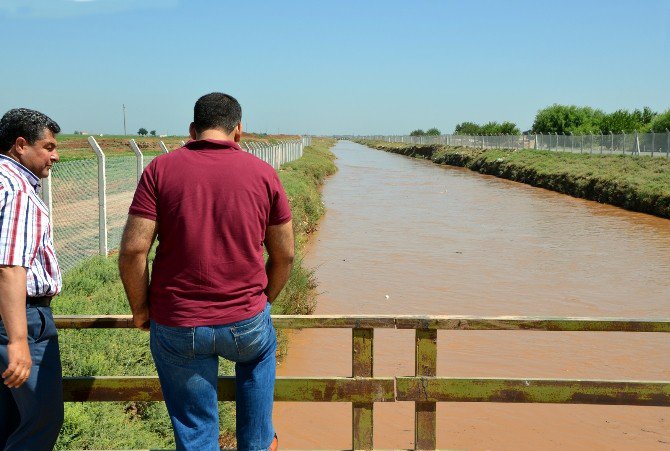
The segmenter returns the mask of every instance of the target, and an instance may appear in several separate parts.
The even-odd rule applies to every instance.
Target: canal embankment
[[[175,447],[172,429],[164,403],[133,402],[67,403],[65,407],[65,421],[55,449],[138,449]],[[312,145],[305,148],[303,157],[280,168],[279,175],[292,207],[297,257],[288,283],[272,307],[273,314],[309,314],[315,306],[316,284],[312,271],[303,265],[302,257],[309,234],[313,232],[325,210],[321,200],[320,187],[326,177],[337,170],[330,149],[336,140],[312,138]],[[149,348],[148,334],[138,330],[108,329],[60,331],[61,356],[64,376],[151,376],[156,374]],[[95,257],[82,262],[64,275],[63,293],[55,299],[53,308],[56,315],[97,315],[130,313],[117,268],[117,255]],[[234,403],[220,403],[221,445],[225,447],[234,446]],[[221,360],[219,374],[234,375],[234,367],[230,362]],[[286,336],[280,337],[280,349],[285,352]]]
[[[547,189],[572,196],[609,204],[631,210],[650,214],[670,219],[670,161],[664,159],[624,155],[597,155],[535,150],[479,149],[438,145],[412,145],[379,141],[360,140],[359,143],[380,150],[417,158],[429,159],[437,164],[465,167],[471,170]]]

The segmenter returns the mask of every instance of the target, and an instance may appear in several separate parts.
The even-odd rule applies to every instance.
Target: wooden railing
[[[352,442],[354,449],[373,449],[373,411],[375,402],[415,401],[415,449],[436,449],[436,402],[491,402],[634,405],[643,406],[670,406],[670,381],[628,381],[604,380],[465,378],[437,377],[437,330],[492,330],[630,332],[670,333],[670,320],[582,318],[425,316],[316,315],[308,316],[280,316],[273,316],[274,327],[285,329],[318,328],[352,328],[352,377],[299,378],[293,377],[276,378],[275,401],[351,402],[353,411]],[[69,377],[64,380],[65,401],[154,401],[163,400],[158,377],[104,377]],[[373,360],[374,330],[378,328],[411,329],[416,330],[415,377],[373,377]],[[56,323],[59,328],[133,328],[131,316],[115,316],[56,316]],[[218,392],[220,401],[235,401],[234,377],[229,376],[219,377]]]

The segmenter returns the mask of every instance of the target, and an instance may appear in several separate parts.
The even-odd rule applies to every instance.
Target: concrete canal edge
[[[532,150],[528,149],[520,151],[505,149],[478,149],[437,145],[412,145],[361,140],[357,143],[377,149],[416,158],[428,159],[438,164],[463,167],[482,173],[519,182],[569,195],[612,205],[665,218],[670,218],[670,160],[658,158],[617,155],[594,155]]]

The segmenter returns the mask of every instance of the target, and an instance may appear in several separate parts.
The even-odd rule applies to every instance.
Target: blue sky
[[[438,1],[350,0],[327,1],[90,0],[0,0],[0,53],[4,65],[0,77],[0,110],[23,106],[44,111],[61,124],[64,132],[123,133],[122,103],[127,107],[127,131],[135,133],[140,126],[170,134],[186,134],[194,101],[201,95],[215,90],[230,93],[241,101],[246,129],[257,132],[330,134],[407,133],[416,128],[438,127],[445,134],[461,121],[487,122],[509,120],[529,129],[538,109],[556,103],[586,105],[609,111],[649,106],[660,112],[670,107],[670,1]]]

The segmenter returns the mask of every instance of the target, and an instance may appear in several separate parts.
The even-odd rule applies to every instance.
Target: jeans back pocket
[[[153,351],[159,354],[161,359],[169,360],[173,363],[178,364],[186,360],[190,360],[195,357],[194,342],[194,329],[189,327],[173,327],[161,325],[152,321],[152,334],[151,339],[153,346]]]
[[[252,360],[258,356],[266,347],[271,336],[275,336],[269,313],[269,309],[266,309],[254,317],[247,323],[237,326],[231,328],[231,332],[234,338],[239,360],[241,362]]]

